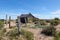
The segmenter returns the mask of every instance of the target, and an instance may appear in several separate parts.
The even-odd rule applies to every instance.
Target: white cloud
[[[60,14],[60,10],[56,10],[56,11],[50,13],[54,15],[59,15]]]

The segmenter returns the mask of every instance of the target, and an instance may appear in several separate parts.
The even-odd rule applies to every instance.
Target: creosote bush
[[[9,37],[9,39],[14,40],[12,39],[17,40],[18,40],[18,33],[17,29],[13,29],[15,30],[11,30],[5,35]]]
[[[59,24],[59,21],[57,20],[53,20],[52,22],[51,20],[51,25],[54,25],[55,26]]]
[[[34,40],[34,36],[33,33],[29,32],[30,31],[21,30],[21,33],[24,37],[25,38],[28,40]]]
[[[1,37],[3,37],[5,32],[6,32],[6,29],[4,27],[1,31],[0,29],[0,40],[4,38]]]
[[[56,32],[55,35],[54,40],[60,40],[60,32]]]
[[[50,23],[52,24],[50,25],[58,26],[56,25],[60,24],[60,19],[58,18],[53,19]]]
[[[4,23],[0,21],[0,29],[2,29],[4,25]]]
[[[21,40],[19,36],[18,35],[18,29],[16,28],[14,29],[9,31],[6,35],[6,37],[7,35],[9,39],[12,40]],[[34,36],[33,33],[29,32],[30,31],[21,30],[21,34],[19,35],[21,35],[23,39],[30,40],[34,40]]]
[[[44,29],[42,30],[44,31],[40,32],[48,36],[54,36],[55,34],[55,30],[57,30],[53,27],[48,27]]]

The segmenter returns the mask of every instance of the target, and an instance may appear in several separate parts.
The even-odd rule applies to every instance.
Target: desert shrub
[[[0,29],[2,29],[4,25],[4,23],[0,21]]]
[[[53,19],[50,23],[52,23],[50,24],[55,26],[59,24],[60,24],[60,22],[59,18],[57,18]]]
[[[26,39],[21,36],[19,39],[20,40],[24,40]]]
[[[39,20],[38,18],[33,18],[33,22],[35,22]]]
[[[28,40],[34,40],[34,36],[33,33],[29,32],[30,31],[21,30],[22,35]]]
[[[42,25],[46,25],[48,23],[44,20],[40,20],[40,24]]]
[[[2,39],[2,36],[0,36],[0,40]]]
[[[54,20],[58,20],[60,19],[56,17]]]
[[[28,18],[28,22],[30,23],[34,21],[33,20],[32,18]]]
[[[54,40],[60,40],[60,32],[56,32],[55,35]]]
[[[6,35],[12,40],[14,39],[15,40],[19,39],[18,38],[18,33],[17,29],[13,29],[15,30],[10,30]]]
[[[5,32],[6,32],[6,29],[4,27],[1,31],[0,29],[0,40],[4,38],[1,37],[3,37]]]
[[[40,32],[48,36],[54,36],[55,34],[55,30],[57,30],[53,27],[46,27],[48,28],[44,28],[42,32]]]
[[[11,26],[8,28],[12,29],[17,28],[17,26]]]
[[[38,24],[38,21],[33,22],[36,24]]]
[[[48,23],[49,23],[53,20],[44,20]]]
[[[0,29],[0,40],[2,39],[3,33]]]
[[[2,30],[5,34],[6,30],[4,27]]]
[[[1,31],[0,29],[0,36],[5,35],[3,34],[7,31],[6,30],[4,27]]]
[[[52,22],[51,20],[51,25],[54,25],[55,26],[59,24],[59,21],[57,20],[53,20]]]

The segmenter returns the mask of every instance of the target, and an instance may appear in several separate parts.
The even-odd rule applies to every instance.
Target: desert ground
[[[34,40],[53,40],[54,38],[53,36],[47,36],[41,33],[42,30],[43,30],[43,28],[30,28],[31,26],[34,26],[34,24],[30,24],[28,23],[28,25],[30,25],[30,27],[21,27],[21,29],[27,30],[26,31],[29,31],[32,32],[34,34]],[[60,24],[56,26],[56,31],[60,31]],[[5,34],[9,31],[13,29],[10,29],[7,27],[7,31]],[[6,28],[6,25],[5,25],[5,28]],[[8,26],[8,25],[7,26]],[[22,25],[23,26],[23,25]]]
[[[41,33],[41,30],[42,32],[43,28],[33,28],[25,27],[21,27],[21,29],[25,29],[24,30],[32,32],[34,35],[34,40],[53,40],[55,38],[51,36],[47,36]],[[32,26],[34,24],[29,24]],[[60,26],[60,25],[59,24],[59,26]],[[58,26],[57,25],[57,27],[58,27]]]

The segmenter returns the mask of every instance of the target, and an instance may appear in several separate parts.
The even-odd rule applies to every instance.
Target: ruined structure
[[[20,17],[21,23],[24,23],[33,22],[33,20],[35,17],[30,13],[28,14],[22,14]]]

